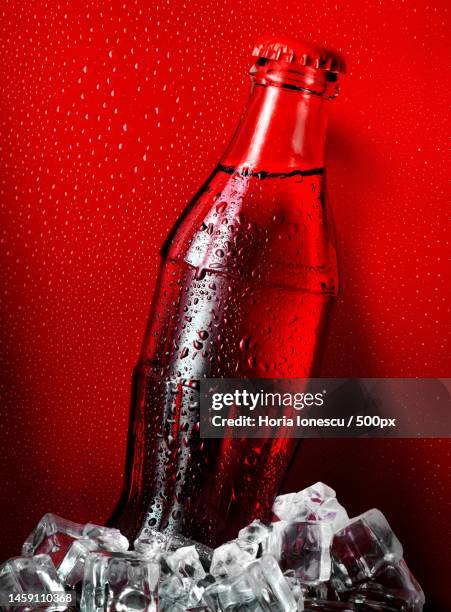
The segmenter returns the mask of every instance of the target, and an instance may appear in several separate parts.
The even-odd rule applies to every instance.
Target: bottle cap
[[[313,43],[296,41],[288,39],[265,39],[257,43],[251,55],[261,58],[289,63],[302,66],[307,66],[316,69],[320,69],[332,72],[345,73],[346,67],[344,59],[338,52]]]

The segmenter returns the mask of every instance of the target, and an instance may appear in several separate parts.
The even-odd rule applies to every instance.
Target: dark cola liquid
[[[205,377],[289,377],[309,377],[314,371],[329,302],[336,289],[335,250],[330,240],[323,198],[321,170],[283,174],[251,174],[220,167],[184,213],[168,240],[141,357],[134,374],[131,424],[129,438],[127,489],[116,523],[132,538],[144,524],[160,530],[173,530],[213,546],[235,536],[237,530],[255,518],[267,519],[276,493],[297,443],[294,439],[247,439],[201,440],[199,433],[199,381]]]

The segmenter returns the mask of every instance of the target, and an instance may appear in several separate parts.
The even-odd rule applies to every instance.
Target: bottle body
[[[125,490],[112,522],[133,539],[144,526],[177,532],[213,547],[236,536],[238,530],[256,518],[269,519],[273,502],[298,441],[282,436],[275,439],[201,439],[199,431],[199,385],[203,378],[306,378],[316,374],[330,304],[337,292],[338,280],[336,254],[325,194],[323,160],[325,122],[323,93],[329,91],[336,79],[332,73],[304,66],[295,70],[287,63],[260,58],[252,72],[253,86],[243,118],[220,164],[182,214],[163,247],[160,273],[140,357],[134,372]],[[324,54],[314,59],[315,66],[325,58]]]
[[[204,377],[305,378],[315,372],[330,301],[336,290],[335,253],[325,212],[322,168],[274,176],[219,167],[181,223],[165,250],[156,293],[139,363],[135,369],[127,493],[128,497],[119,525],[126,533],[135,534],[144,523],[157,529],[175,530],[211,545],[227,540],[241,527],[255,518],[266,519],[296,444],[296,440],[285,438],[263,440],[249,439],[201,440],[199,434],[199,381]]]

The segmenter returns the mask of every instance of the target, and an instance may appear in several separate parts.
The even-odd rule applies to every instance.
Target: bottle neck
[[[290,172],[294,170],[309,170],[322,167],[324,162],[324,147],[326,127],[326,116],[325,107],[327,98],[304,89],[261,83],[253,79],[250,97],[243,116],[221,162],[223,166],[245,169],[254,172],[264,171],[269,172]]]

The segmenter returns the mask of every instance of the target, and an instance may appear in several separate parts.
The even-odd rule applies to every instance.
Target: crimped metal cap
[[[345,74],[346,70],[345,60],[338,52],[316,44],[308,42],[304,42],[287,39],[266,39],[257,43],[252,53],[253,56],[270,60],[280,61],[293,64]]]

